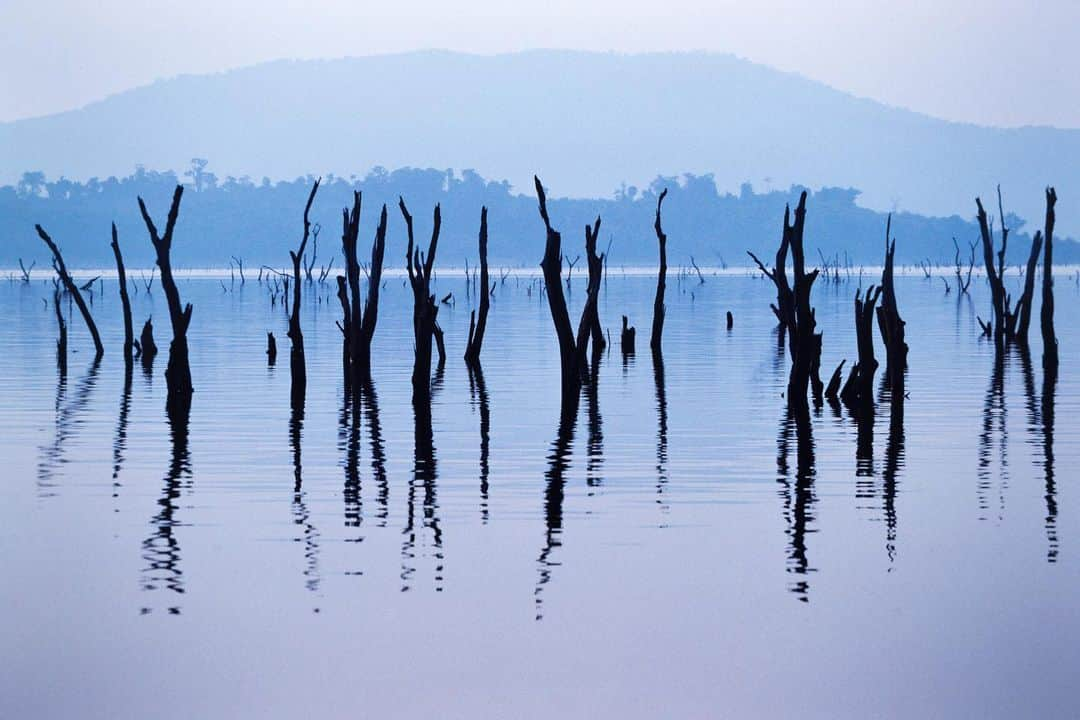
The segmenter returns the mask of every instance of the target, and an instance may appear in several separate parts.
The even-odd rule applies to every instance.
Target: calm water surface
[[[436,385],[430,433],[416,422],[411,403],[411,295],[398,276],[387,279],[373,352],[375,397],[355,425],[343,405],[337,301],[330,285],[305,288],[303,309],[309,381],[303,416],[290,414],[286,317],[263,283],[183,279],[180,293],[195,306],[190,336],[195,393],[188,431],[170,426],[164,412],[168,316],[159,288],[133,296],[137,326],[152,313],[162,351],[149,374],[138,363],[126,389],[119,301],[113,280],[93,300],[108,352],[98,368],[90,364],[92,345],[75,312],[67,376],[56,372],[51,284],[0,283],[0,717],[407,716],[467,717],[808,715],[813,716],[1075,716],[1076,675],[1080,660],[1080,422],[1078,290],[1072,279],[1058,279],[1057,306],[1062,369],[1055,387],[1043,378],[1037,321],[1030,360],[1013,352],[998,366],[974,319],[989,312],[989,290],[977,279],[971,297],[945,296],[939,279],[898,278],[898,296],[912,349],[902,420],[884,397],[871,424],[825,406],[804,428],[788,420],[783,396],[789,360],[777,348],[768,282],[738,275],[670,283],[662,369],[647,352],[654,279],[612,271],[601,298],[601,316],[614,341],[573,421],[560,424],[557,351],[547,306],[528,277],[510,277],[494,293],[481,378],[470,378],[461,360],[472,305],[461,278],[440,277],[437,292],[458,298],[439,312],[451,358]],[[813,296],[824,337],[823,374],[854,354],[853,282],[818,286]],[[624,360],[617,347],[620,314],[639,327],[639,355]],[[278,366],[266,367],[265,334],[279,337]],[[575,318],[586,292],[576,276],[570,301]]]

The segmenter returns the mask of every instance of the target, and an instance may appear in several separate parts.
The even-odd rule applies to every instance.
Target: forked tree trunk
[[[882,287],[869,286],[863,299],[861,291],[857,291],[855,299],[855,318],[858,353],[858,362],[853,366],[851,375],[841,394],[841,398],[846,405],[864,407],[873,406],[873,379],[879,364],[875,357],[873,342],[873,324],[875,306],[882,292]]]
[[[438,203],[434,209],[432,235],[426,255],[414,246],[413,223],[403,199],[399,197],[399,208],[406,223],[408,240],[406,258],[407,273],[414,298],[413,326],[414,332],[415,357],[412,379],[414,398],[430,397],[431,387],[432,345],[435,334],[438,309],[434,295],[430,292],[430,283],[441,226],[441,210]],[[439,356],[445,356],[442,349]]]
[[[807,194],[803,190],[798,204],[793,225],[788,224],[789,212],[785,209],[785,232],[789,237],[788,243],[792,254],[794,282],[793,296],[794,302],[795,329],[792,348],[793,360],[788,389],[789,402],[805,404],[809,382],[814,368],[819,366],[821,349],[820,335],[815,332],[816,326],[815,312],[810,303],[810,296],[813,284],[820,272],[816,269],[809,273],[805,273],[805,257],[803,243]]]
[[[487,222],[487,208],[482,206],[480,228],[478,241],[479,247],[480,269],[479,302],[479,312],[471,315],[469,332],[465,355],[465,363],[471,367],[477,367],[480,363],[480,354],[486,327],[492,289],[489,285],[487,254],[488,233]]]
[[[354,393],[359,393],[364,382],[370,379],[370,353],[377,322],[379,297],[384,257],[387,220],[387,208],[383,204],[371,254],[371,260],[367,270],[368,284],[366,301],[361,304],[359,278],[361,270],[357,256],[357,246],[362,197],[360,192],[354,191],[353,207],[343,209],[343,230],[342,241],[347,277],[338,276],[338,296],[343,308],[344,322],[342,329],[344,336],[343,362],[349,385]]]
[[[187,336],[192,314],[192,304],[182,305],[178,290],[172,274],[170,255],[172,239],[183,191],[183,185],[177,185],[171,203],[164,234],[160,235],[141,197],[137,197],[140,210],[155,249],[157,264],[161,272],[161,285],[167,301],[173,333],[166,374],[168,393],[167,407],[182,409],[189,406],[193,389],[191,377]]]
[[[895,292],[894,273],[895,239],[890,239],[891,219],[890,214],[886,229],[886,250],[881,287],[881,306],[876,310],[879,327],[886,350],[886,385],[894,395],[903,393],[908,347],[905,338],[905,321],[900,318]]]
[[[985,267],[988,281],[991,287],[991,294],[993,318],[993,337],[997,351],[1003,350],[1005,338],[1006,295],[1001,277],[994,261],[993,238],[987,215],[981,202],[981,198],[976,198],[977,210],[977,218],[980,229]],[[1003,258],[1007,244],[1008,230],[1002,217],[1002,233],[1003,239],[1001,253]],[[1000,196],[1000,187],[998,191]]]
[[[287,335],[291,341],[290,365],[291,375],[291,405],[293,409],[302,408],[306,392],[306,367],[303,335],[300,320],[301,298],[301,267],[311,228],[309,217],[311,207],[320,184],[320,180],[315,180],[306,203],[303,216],[303,237],[297,252],[289,251],[293,266],[293,299]]]
[[[592,338],[594,355],[599,357],[605,343],[599,324],[598,307],[598,298],[601,285],[601,277],[604,257],[596,255],[596,242],[601,222],[601,217],[597,217],[593,226],[586,225],[585,231],[586,241],[585,241],[589,273],[586,300],[579,323],[576,338],[576,360],[580,374],[588,366],[586,355],[589,342]]]
[[[541,265],[549,307],[558,340],[560,355],[562,396],[564,402],[576,397],[580,388],[580,379],[575,338],[568,312],[561,279],[562,256],[561,251],[561,234],[552,228],[546,205],[546,197],[540,178],[533,176],[539,204],[539,211],[546,227],[546,238],[545,249]]]

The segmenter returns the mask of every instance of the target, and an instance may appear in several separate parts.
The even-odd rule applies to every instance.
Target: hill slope
[[[281,61],[215,75],[178,77],[126,92],[76,111],[0,125],[0,181],[13,181],[24,169],[77,178],[128,174],[137,162],[156,168],[184,167],[192,156],[207,157],[218,174],[289,177],[315,172],[362,175],[373,166],[473,168],[486,177],[506,177],[517,188],[528,192],[532,172],[539,172],[557,195],[607,197],[621,181],[643,185],[658,174],[713,173],[720,189],[735,190],[743,180],[782,188],[791,185],[859,187],[864,205],[878,210],[898,208],[929,215],[973,214],[973,196],[990,194],[1001,181],[1011,210],[1033,222],[1041,218],[1044,184],[1055,183],[1059,192],[1059,228],[1070,235],[1080,230],[1080,211],[1072,190],[1080,186],[1080,131],[1047,128],[995,129],[946,122],[847,95],[810,80],[723,55],[697,53],[624,55],[555,51],[479,56],[436,51],[323,61]]]

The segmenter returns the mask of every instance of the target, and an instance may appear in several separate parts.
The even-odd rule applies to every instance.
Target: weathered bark
[[[315,180],[306,203],[303,216],[303,237],[297,252],[289,251],[293,266],[293,299],[287,335],[291,341],[290,365],[291,375],[291,403],[293,408],[300,408],[301,417],[306,389],[306,367],[303,335],[300,320],[301,298],[301,266],[308,241],[311,227],[309,216],[311,207],[320,184],[320,180]]]
[[[559,345],[561,369],[561,384],[564,403],[571,398],[576,398],[580,387],[580,375],[577,359],[576,343],[563,292],[561,278],[562,255],[560,233],[552,228],[546,206],[546,197],[540,178],[533,176],[539,204],[539,210],[546,229],[546,237],[545,250],[541,264],[549,306]]]
[[[470,320],[470,327],[464,359],[467,365],[474,368],[480,364],[480,354],[486,327],[492,289],[489,285],[487,254],[488,231],[487,226],[487,208],[482,206],[480,228],[478,242],[479,246],[480,268],[479,313],[472,313]],[[468,282],[468,271],[465,276]]]
[[[886,350],[886,372],[885,379],[886,385],[894,394],[898,393],[902,395],[904,388],[904,374],[906,367],[908,348],[905,339],[905,321],[900,318],[895,292],[894,273],[895,239],[890,240],[891,218],[890,214],[886,229],[886,251],[881,286],[881,306],[876,310],[879,327]]]
[[[414,248],[413,219],[408,211],[403,199],[399,197],[399,208],[406,223],[408,240],[406,256],[406,267],[414,298],[413,322],[415,357],[412,378],[414,398],[423,398],[431,395],[432,342],[435,335],[438,309],[434,296],[430,291],[430,283],[441,226],[441,210],[438,204],[434,208],[432,234],[426,255],[418,248]],[[444,356],[444,350],[440,350],[440,356]]]
[[[53,265],[67,291],[72,297],[81,313],[92,337],[95,347],[95,360],[100,360],[103,354],[103,346],[98,330],[87,305],[78,287],[74,282],[68,272],[59,249],[41,225],[35,225],[38,234],[52,252],[53,258]]]
[[[1052,186],[1046,189],[1046,210],[1044,232],[1044,240],[1045,248],[1042,290],[1041,327],[1044,350],[1043,359],[1044,370],[1048,371],[1052,368],[1055,374],[1058,366],[1058,344],[1055,334],[1053,321],[1054,309],[1052,269],[1052,245],[1055,216],[1056,192]]]
[[[177,185],[171,203],[164,234],[160,236],[141,197],[137,198],[141,213],[150,235],[156,254],[157,264],[161,271],[161,287],[166,296],[173,333],[167,368],[165,372],[168,391],[167,407],[175,406],[182,409],[190,404],[190,399],[193,392],[188,351],[187,332],[191,321],[192,307],[190,303],[182,306],[177,286],[172,275],[170,253],[173,234],[178,215],[183,189],[183,185]]]
[[[662,203],[668,193],[665,188],[658,197],[654,226],[658,241],[659,251],[659,267],[656,292],[654,302],[654,308],[650,348],[654,354],[662,353],[662,334],[665,317],[665,309],[664,298],[666,286],[667,259],[666,252],[667,235],[662,231],[661,218]]]
[[[126,364],[130,365],[133,358],[133,346],[134,342],[131,306],[127,290],[126,274],[121,252],[118,242],[117,226],[113,223],[111,228],[112,234],[111,245],[117,265],[119,292],[122,306],[125,336],[123,350],[123,356]]]

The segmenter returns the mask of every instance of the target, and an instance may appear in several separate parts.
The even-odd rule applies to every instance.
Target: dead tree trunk
[[[164,234],[160,235],[141,197],[137,197],[140,210],[155,249],[157,264],[161,271],[161,285],[167,300],[173,334],[166,371],[168,394],[167,406],[182,409],[189,406],[193,389],[190,370],[187,335],[192,313],[192,304],[182,305],[177,287],[172,274],[170,255],[172,239],[183,191],[183,185],[177,185],[171,203]]]
[[[309,213],[321,181],[315,180],[306,203],[303,216],[303,237],[297,252],[289,251],[293,266],[293,299],[287,334],[291,341],[290,365],[291,375],[291,407],[302,408],[306,392],[306,367],[303,335],[300,320],[301,298],[301,266],[310,233]]]
[[[776,255],[775,266],[770,272],[752,251],[747,252],[763,273],[772,280],[777,289],[777,304],[770,306],[779,323],[780,345],[786,333],[792,363],[788,388],[789,402],[806,405],[807,388],[813,379],[815,401],[821,401],[823,385],[820,379],[821,334],[815,333],[816,321],[814,309],[810,305],[810,292],[820,271],[805,272],[805,255],[803,245],[806,193],[802,192],[795,214],[795,223],[791,224],[790,207],[785,207],[784,226],[781,242]],[[794,273],[794,287],[790,286],[786,274],[786,257],[791,250]]]
[[[576,398],[580,387],[580,374],[578,366],[575,338],[562,288],[561,275],[562,258],[560,233],[552,228],[546,205],[546,197],[540,178],[533,176],[538,199],[540,215],[544,222],[546,230],[546,238],[545,251],[541,264],[549,307],[558,340],[560,353],[562,394],[564,400]]]
[[[796,323],[794,305],[794,294],[788,282],[786,271],[786,261],[790,239],[785,231],[775,257],[775,264],[773,270],[769,271],[753,252],[747,251],[758,267],[774,284],[777,290],[777,303],[769,306],[777,318],[780,341],[782,348],[785,333],[788,337],[791,356],[794,359],[794,334]]]
[[[987,216],[980,199],[976,198],[978,220],[982,242],[984,261],[988,281],[991,287],[993,316],[993,336],[996,347],[1000,350],[1004,347],[1005,330],[1006,296],[1003,283],[994,261],[993,238]],[[1001,254],[1003,258],[1007,241],[1008,230],[1002,219],[1003,241]]]
[[[1023,293],[1017,304],[1013,320],[1015,324],[1014,338],[1017,343],[1023,346],[1027,345],[1034,294],[1035,278],[1043,243],[1042,231],[1037,231],[1033,239],[1025,273],[1025,281]]]
[[[67,270],[59,249],[41,225],[35,225],[37,232],[53,254],[53,265],[67,291],[73,298],[85,321],[95,346],[95,360],[99,360],[103,354],[103,347],[98,330],[87,305],[79,289],[72,279]]]
[[[387,220],[387,207],[383,205],[372,248],[370,264],[367,269],[368,289],[366,301],[361,306],[359,277],[361,268],[357,256],[357,246],[362,198],[361,193],[354,191],[353,205],[351,211],[347,208],[343,209],[343,230],[342,241],[347,277],[338,276],[338,296],[343,308],[344,320],[342,331],[345,337],[345,350],[342,358],[347,376],[354,393],[358,393],[364,382],[370,379],[370,350],[377,323],[379,295],[384,257]]]
[[[487,254],[488,231],[487,226],[487,208],[482,206],[479,236],[480,280],[479,315],[474,312],[470,319],[470,327],[464,359],[467,365],[471,367],[477,367],[480,363],[480,354],[486,326],[492,288],[489,285]],[[468,282],[468,273],[466,277]]]
[[[1058,345],[1053,325],[1054,307],[1052,269],[1052,243],[1055,218],[1056,190],[1050,186],[1046,191],[1046,208],[1044,238],[1045,248],[1042,290],[1041,327],[1044,348],[1043,361],[1044,370],[1052,370],[1056,372],[1058,365]]]
[[[873,321],[875,314],[875,306],[882,292],[882,287],[869,286],[864,299],[858,290],[855,299],[855,318],[858,352],[858,361],[852,368],[850,376],[841,394],[842,401],[850,407],[865,407],[873,405],[873,379],[879,364],[875,357],[873,342]]]
[[[59,284],[54,280],[53,299],[53,304],[58,326],[58,335],[56,356],[57,358],[57,363],[61,376],[65,376],[67,369],[67,329],[61,305],[61,296]]]
[[[122,307],[125,336],[123,350],[123,356],[126,364],[131,365],[133,358],[133,350],[134,340],[131,308],[127,288],[125,268],[118,242],[118,237],[115,223],[112,223],[112,238],[111,245],[117,266],[119,290]]]
[[[815,368],[820,365],[821,335],[815,333],[816,323],[815,311],[810,304],[810,296],[813,284],[820,272],[816,269],[808,274],[805,270],[805,257],[803,243],[806,195],[805,190],[801,195],[795,214],[794,225],[789,225],[789,212],[785,210],[785,234],[789,236],[788,244],[792,252],[794,287],[793,291],[795,326],[792,346],[793,360],[788,389],[789,401],[802,405],[806,403],[808,385]],[[820,384],[820,378],[815,381],[815,390]]]
[[[430,291],[430,282],[441,226],[441,210],[438,203],[434,209],[432,235],[426,255],[414,247],[413,220],[403,200],[399,196],[399,207],[407,226],[407,240],[406,267],[414,298],[413,320],[415,357],[412,378],[414,398],[429,398],[431,387],[432,344],[436,331],[438,307],[434,296]]]
[[[666,247],[667,235],[662,231],[661,218],[661,207],[667,193],[665,188],[658,197],[654,226],[658,241],[659,249],[659,268],[656,293],[654,301],[654,308],[650,348],[654,354],[662,354],[662,334],[665,315],[665,309],[664,298],[666,286],[666,278],[667,264]]]
[[[598,215],[593,226],[585,226],[585,241],[589,274],[586,300],[579,323],[576,337],[577,363],[580,373],[587,367],[586,354],[590,337],[593,341],[593,353],[597,358],[603,349],[604,340],[599,326],[598,307],[598,297],[600,289],[603,258],[596,255],[596,242],[601,221]],[[599,336],[599,343],[595,340]]]
[[[589,288],[596,296],[588,319],[593,347],[593,354],[596,358],[603,352],[607,344],[599,317],[599,292],[602,284],[604,267],[606,258],[604,254],[596,254],[600,219],[598,215],[590,236],[588,226],[586,230],[586,246],[589,277]]]
[[[900,318],[895,292],[894,275],[895,239],[890,239],[891,214],[887,220],[886,235],[886,252],[881,285],[882,301],[876,312],[880,331],[886,350],[886,386],[895,394],[903,394],[908,346],[905,340],[905,321]]]

